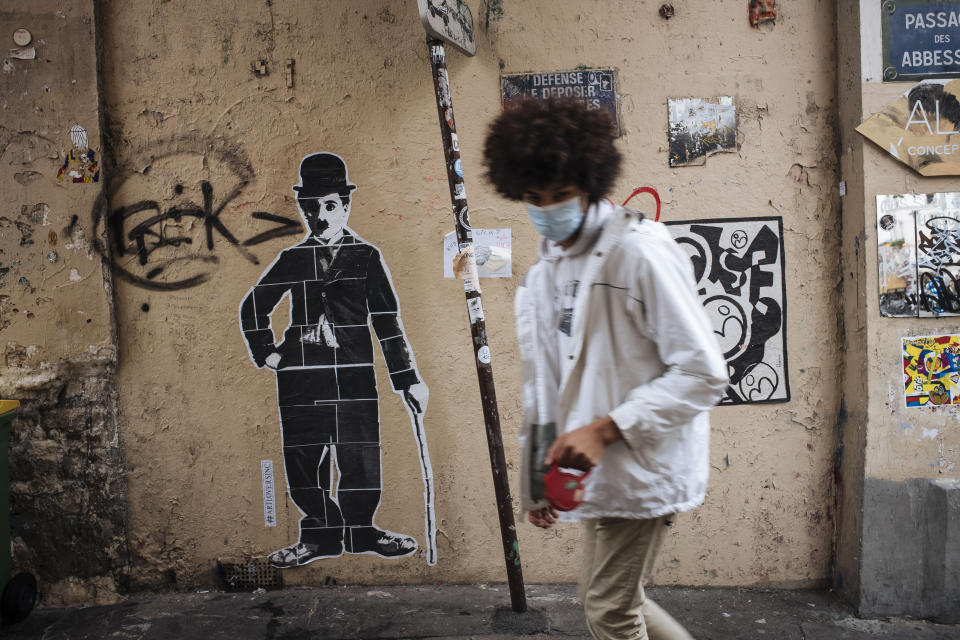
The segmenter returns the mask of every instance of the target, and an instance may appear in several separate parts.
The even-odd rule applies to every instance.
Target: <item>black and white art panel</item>
[[[730,384],[720,404],[724,405],[769,402],[784,402],[790,399],[788,379],[785,325],[786,317],[782,217],[752,218],[665,222],[673,237],[690,255],[700,298],[710,317],[728,365]]]
[[[419,373],[401,319],[399,305],[387,266],[378,248],[363,240],[347,224],[355,185],[349,182],[346,164],[340,156],[329,152],[308,155],[300,163],[300,183],[294,186],[298,208],[308,231],[300,242],[280,252],[240,304],[240,324],[254,365],[275,371],[285,475],[291,498],[301,513],[299,539],[268,556],[273,566],[287,568],[346,553],[401,557],[414,553],[419,547],[414,537],[381,529],[373,522],[382,493],[379,396],[376,384],[374,335],[387,366],[392,389],[404,399],[416,437],[425,489],[426,555],[429,565],[436,562],[432,471],[422,424],[429,393]],[[286,299],[291,320],[277,343],[272,325],[273,313]]]

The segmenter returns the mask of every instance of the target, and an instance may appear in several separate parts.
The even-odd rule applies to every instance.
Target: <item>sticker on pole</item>
[[[452,45],[467,55],[472,56],[476,54],[476,43],[473,17],[469,7],[461,0],[418,0],[418,7],[421,21],[428,35],[432,36]]]

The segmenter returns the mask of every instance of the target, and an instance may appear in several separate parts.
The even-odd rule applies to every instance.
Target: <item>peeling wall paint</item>
[[[36,574],[45,603],[112,602],[129,583],[129,561],[126,477],[119,423],[115,372],[117,355],[111,279],[105,264],[89,248],[96,238],[85,214],[96,200],[103,186],[93,179],[90,148],[74,125],[84,121],[88,141],[100,140],[93,2],[77,2],[58,14],[59,4],[42,1],[6,3],[0,13],[0,33],[8,34],[28,24],[36,57],[17,56],[4,61],[6,73],[0,86],[0,244],[0,397],[20,399],[21,409],[13,425],[9,455],[13,557],[15,569]]]

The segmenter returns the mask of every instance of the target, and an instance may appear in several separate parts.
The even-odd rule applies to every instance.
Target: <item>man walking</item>
[[[414,420],[420,420],[427,406],[428,392],[420,377],[400,319],[400,312],[389,274],[378,249],[358,237],[346,226],[356,185],[349,182],[345,162],[333,153],[317,153],[305,157],[300,163],[300,184],[294,186],[299,210],[308,230],[305,240],[281,252],[240,304],[240,323],[254,364],[276,370],[285,472],[291,498],[301,512],[299,541],[269,555],[272,565],[283,568],[307,564],[317,559],[349,553],[372,553],[389,558],[412,554],[418,546],[412,537],[380,529],[372,522],[381,498],[381,459],[378,399],[370,325],[378,338],[394,391],[402,395]],[[287,294],[292,300],[292,318],[282,340],[275,344],[270,315]]]
[[[542,236],[539,261],[530,269],[516,296],[517,331],[522,359],[525,445],[521,493],[530,523],[548,529],[561,515],[544,500],[544,472],[551,465],[588,471],[582,504],[567,516],[585,523],[581,595],[589,629],[596,639],[691,638],[682,626],[643,593],[672,515],[698,506],[704,499],[708,475],[709,411],[727,387],[726,367],[709,321],[697,297],[690,260],[662,225],[604,200],[618,174],[621,160],[611,119],[604,110],[592,111],[576,100],[541,103],[529,98],[491,123],[485,146],[485,161],[492,184],[505,198],[524,201],[530,221]]]

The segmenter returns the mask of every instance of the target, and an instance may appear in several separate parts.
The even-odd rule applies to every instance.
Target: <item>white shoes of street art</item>
[[[339,543],[335,549],[325,549],[320,545],[299,542],[274,552],[268,556],[268,560],[272,566],[279,568],[286,568],[304,565],[321,558],[336,557],[342,555],[343,551],[342,543]]]
[[[393,558],[408,556],[418,550],[418,543],[412,537],[371,526],[347,528],[347,538],[344,542],[338,541],[334,544],[315,544],[299,542],[271,553],[267,558],[271,565],[278,568],[287,568],[305,565],[322,558],[340,557],[344,552],[355,554],[371,554]]]

